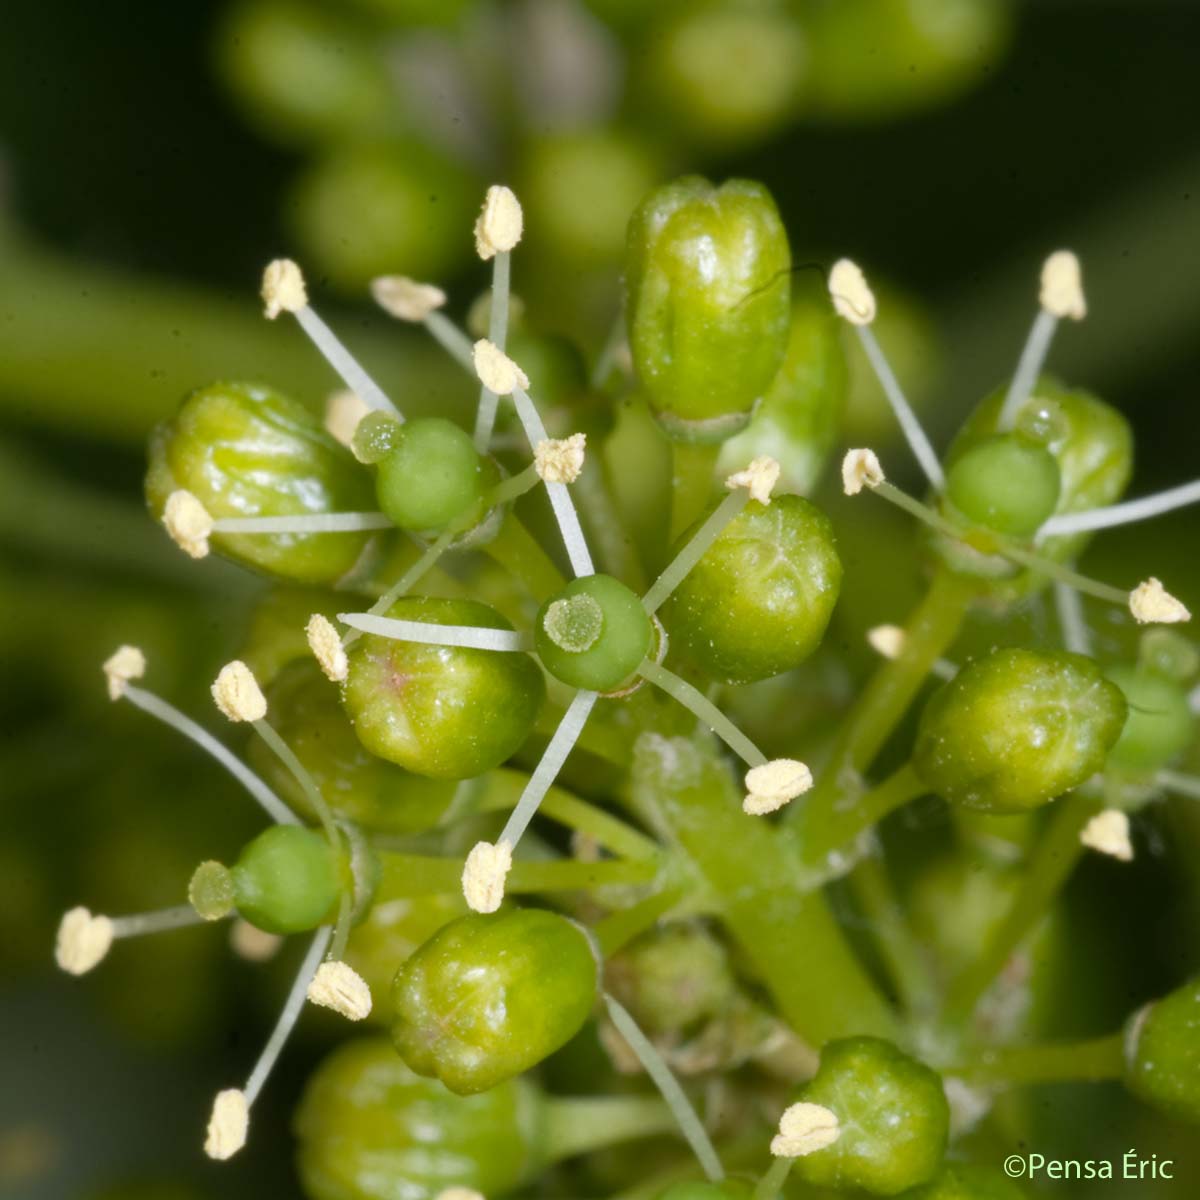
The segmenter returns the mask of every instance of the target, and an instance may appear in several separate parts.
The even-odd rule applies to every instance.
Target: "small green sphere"
[[[592,1010],[598,991],[598,963],[589,936],[575,923],[549,910],[523,909],[487,915],[471,913],[445,926],[403,964],[392,987],[393,1041],[400,1056],[418,1074],[437,1077],[452,1091],[464,1096],[484,1092],[536,1065],[576,1034]]]
[[[1034,533],[1055,511],[1060,496],[1061,480],[1057,461],[1048,449],[1019,434],[998,434],[977,441],[951,464],[946,477],[946,496],[955,509],[973,523],[1008,536],[1026,537]]]
[[[1011,648],[993,652],[970,663],[930,698],[921,716],[912,762],[919,777],[932,791],[953,803],[988,812],[1018,812],[1043,805],[1100,772],[1125,723],[1127,705],[1119,687],[1105,679],[1096,663],[1080,655]]]
[[[796,1160],[792,1173],[813,1185],[838,1189],[860,1188],[874,1194],[891,1196],[931,1180],[940,1169],[948,1135],[949,1111],[940,1077],[933,1070],[902,1052],[889,1041],[872,1037],[855,1037],[829,1042],[821,1049],[819,1069],[813,1080],[802,1089],[800,1099],[829,1108],[838,1118],[841,1133],[834,1143]]]
[[[437,779],[471,779],[499,765],[516,752],[531,731],[544,697],[544,679],[535,661],[526,654],[401,641],[370,634],[357,639],[348,652],[348,672],[341,698],[360,742],[370,752],[418,774]],[[512,628],[494,609],[473,601],[407,596],[388,609],[387,617],[430,623],[501,629]]]
[[[599,692],[613,691],[632,676],[649,651],[652,639],[652,626],[639,597],[622,583],[608,575],[595,575],[578,578],[542,606],[535,623],[535,643],[543,665],[555,677],[572,686]]]
[[[386,1038],[359,1038],[343,1044],[324,1060],[307,1084],[293,1122],[298,1142],[297,1169],[308,1200],[432,1200],[451,1187],[473,1188],[488,1196],[508,1195],[532,1180],[541,1168],[546,1117],[542,1095],[528,1080],[512,1080],[476,1097],[457,1097],[436,1081],[416,1076],[400,1059]]]
[[[271,933],[290,934],[314,929],[326,920],[337,901],[339,886],[337,866],[333,852],[323,834],[301,826],[281,825],[267,829],[246,845],[232,869],[236,906],[239,914],[256,927]]]
[[[1154,1108],[1179,1120],[1195,1124],[1200,1122],[1200,979],[1194,979],[1165,997],[1141,1009],[1130,1018],[1125,1033],[1125,1082],[1130,1091]]]
[[[1155,672],[1119,664],[1106,671],[1107,678],[1118,686],[1128,702],[1128,716],[1121,734],[1109,755],[1109,765],[1134,772],[1151,772],[1165,766],[1191,744],[1196,734],[1196,721],[1191,709],[1187,690],[1177,682]]]
[[[416,532],[440,531],[479,502],[484,490],[483,462],[468,433],[445,418],[428,417],[408,421],[395,431],[391,448],[378,464],[376,482],[377,499],[381,510],[400,528]]]
[[[781,495],[766,506],[752,501],[725,529],[679,585],[661,613],[673,645],[712,678],[731,683],[744,683],[771,677],[799,665],[817,648],[824,634],[839,595],[843,571],[830,521],[819,508],[799,496]],[[684,543],[696,528],[684,534]]]

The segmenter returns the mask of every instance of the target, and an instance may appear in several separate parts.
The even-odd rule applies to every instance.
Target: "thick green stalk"
[[[513,894],[564,891],[583,891],[613,884],[639,884],[652,882],[660,868],[656,860],[604,860],[592,863],[565,859],[546,861],[521,861],[514,863],[506,881],[506,892]],[[382,884],[393,897],[409,897],[453,893],[461,888],[463,861],[459,858],[402,854],[383,851],[379,854],[382,872]]]
[[[837,820],[837,810],[844,801],[849,787],[860,786],[862,776],[903,718],[935,663],[957,637],[977,584],[940,567],[934,575],[929,590],[908,621],[900,654],[879,666],[844,721],[828,762],[821,770],[815,788],[789,818],[803,840],[828,841],[827,828]]]
[[[1012,1046],[981,1050],[970,1063],[946,1068],[943,1073],[977,1084],[1005,1084],[1015,1086],[1073,1081],[1101,1081],[1121,1078],[1124,1072],[1124,1034],[1118,1032],[1097,1038],[1071,1042]]]
[[[803,1038],[818,1046],[832,1038],[858,1033],[895,1037],[896,1016],[848,945],[821,892],[803,888],[803,867],[789,842],[771,824],[745,814],[726,766],[710,749],[684,739],[645,734],[636,745],[630,800],[649,823],[687,855],[712,899],[715,910],[741,946],[772,995],[781,1014]]]
[[[671,545],[696,520],[703,514],[713,490],[713,476],[721,444],[695,444],[672,442],[672,463],[673,469],[670,538]]]
[[[658,1098],[635,1096],[586,1098],[552,1098],[547,1105],[543,1150],[547,1161],[552,1162],[601,1149],[632,1139],[673,1132],[676,1127],[671,1110]]]
[[[912,1016],[930,1015],[935,1009],[937,1001],[936,985],[925,950],[913,933],[897,898],[884,861],[876,855],[870,854],[860,860],[848,878],[851,890],[872,927],[875,943],[906,1012]]]
[[[504,518],[497,536],[481,548],[485,553],[519,580],[533,598],[540,601],[563,588],[566,581],[556,565],[515,514],[509,512]]]
[[[1101,806],[1098,800],[1072,793],[1057,802],[1048,825],[1037,844],[1024,873],[1022,886],[1009,912],[979,956],[951,984],[945,1007],[945,1018],[951,1022],[962,1022],[968,1019],[980,998],[998,975],[1012,954],[1045,913],[1064,884],[1084,851],[1078,835]]]

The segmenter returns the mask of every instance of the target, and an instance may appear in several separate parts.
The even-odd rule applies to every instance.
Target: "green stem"
[[[656,924],[658,920],[684,898],[684,889],[668,887],[627,908],[619,909],[602,919],[591,929],[603,955],[607,958]]]
[[[645,884],[653,881],[660,869],[657,860],[605,860],[589,864],[575,860],[519,861],[514,863],[506,882],[506,891],[511,894],[569,891],[587,891],[614,884]],[[379,855],[382,869],[381,885],[397,898],[454,893],[461,888],[463,861],[459,858],[400,854],[384,851]]]
[[[551,786],[539,806],[539,813],[577,831],[593,837],[599,845],[626,859],[641,860],[656,858],[659,851],[657,843],[622,820],[556,786]],[[530,778],[526,773],[508,769],[499,769],[489,773],[483,794],[472,809],[476,812],[504,811],[514,807]]]
[[[548,1100],[545,1115],[543,1153],[548,1163],[601,1149],[630,1140],[674,1131],[675,1123],[670,1109],[658,1098],[638,1096],[595,1097],[555,1097]]]
[[[672,442],[672,506],[669,538],[672,544],[697,520],[707,507],[713,488],[713,478],[720,447],[720,443],[700,444]]]
[[[644,740],[636,748],[631,800],[646,810],[646,820],[687,854],[721,918],[769,990],[782,1017],[811,1045],[858,1033],[894,1038],[898,1032],[894,1013],[850,947],[820,891],[802,889],[803,866],[790,843],[771,824],[744,814],[725,764],[711,752],[681,738]]]
[[[776,1200],[780,1195],[795,1160],[787,1157],[777,1157],[756,1186],[753,1195],[753,1200]]]
[[[875,942],[906,1012],[911,1016],[924,1016],[936,1010],[937,989],[925,951],[914,935],[897,897],[885,863],[880,856],[871,854],[860,860],[848,879],[851,890],[872,926]]]
[[[589,541],[604,571],[619,579],[636,592],[645,588],[645,576],[632,536],[626,531],[612,493],[602,460],[597,456],[589,456],[573,487],[578,497],[581,515],[589,535]]]
[[[1124,1036],[1121,1031],[1100,1037],[1072,1042],[1013,1046],[982,1050],[970,1063],[946,1068],[943,1073],[977,1084],[1005,1084],[1015,1086],[1073,1081],[1101,1081],[1121,1078],[1124,1072]]]
[[[497,536],[482,548],[487,555],[517,578],[534,599],[540,601],[562,589],[566,582],[558,568],[516,515],[510,511],[504,518]]]
[[[847,786],[855,786],[906,713],[936,661],[957,637],[977,585],[940,567],[934,575],[929,590],[909,620],[900,654],[877,669],[844,721],[829,760],[803,806],[796,806],[794,820],[802,819],[807,838],[823,838],[822,827],[836,820],[836,810],[845,800]]]
[[[892,812],[926,793],[928,789],[917,776],[911,764],[907,763],[896,771],[885,781],[861,795],[853,804],[835,809],[827,820],[802,843],[804,862],[812,868],[820,868],[835,851],[849,848],[860,836]]]
[[[1003,968],[1014,951],[1042,917],[1067,879],[1084,851],[1078,835],[1100,807],[1100,801],[1073,793],[1057,802],[1047,828],[1038,842],[1024,873],[1023,885],[1007,915],[980,954],[952,983],[945,1003],[945,1016],[952,1024],[966,1021],[983,995]]]

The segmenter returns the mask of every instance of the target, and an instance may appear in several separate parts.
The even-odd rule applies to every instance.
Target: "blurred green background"
[[[512,182],[526,202],[528,237],[513,274],[535,325],[599,345],[614,317],[623,217],[640,191],[683,170],[762,178],[777,195],[800,263],[853,254],[891,299],[897,368],[940,437],[1011,368],[1033,312],[1037,266],[1046,250],[1069,244],[1083,257],[1091,314],[1059,335],[1052,369],[1122,408],[1138,431],[1135,494],[1194,476],[1200,341],[1200,7],[1192,3],[964,0],[748,0],[732,3],[542,0],[508,4],[399,0],[277,2],[6,0],[0,42],[0,663],[4,720],[0,761],[0,1196],[156,1199],[296,1194],[287,1157],[289,1104],[334,1026],[313,1015],[255,1113],[255,1138],[232,1169],[201,1162],[198,1132],[212,1092],[246,1070],[285,986],[287,960],[259,967],[232,960],[217,928],[117,948],[103,971],[78,983],[52,972],[50,949],[59,912],[75,902],[113,913],[175,903],[195,860],[230,855],[258,822],[221,773],[104,697],[98,663],[124,639],[147,648],[153,686],[190,712],[207,713],[207,681],[236,645],[259,582],[217,561],[186,562],[142,511],[143,439],[189,389],[222,377],[262,378],[317,405],[335,382],[295,329],[263,323],[255,293],[262,264],[284,252],[308,265],[315,300],[409,409],[438,409],[465,401],[470,387],[421,340],[377,319],[362,301],[361,280],[386,269],[436,277],[461,316],[487,279],[472,253],[471,219],[487,182]],[[1087,883],[1116,888],[1112,921],[1132,895],[1157,917],[1145,953],[1112,968],[1125,1006],[1195,970],[1198,956],[1174,917],[1195,903],[1188,863],[1166,880],[1149,863],[1113,880],[1102,863]],[[1200,599],[1198,522],[1187,514],[1100,540],[1090,562],[1130,580],[1158,571],[1184,599]],[[852,572],[895,528],[876,512],[868,522],[832,497]],[[917,575],[895,549],[896,587],[849,604],[852,624],[896,619]],[[847,438],[879,446],[892,436],[870,384],[859,378]],[[1092,1123],[1096,1140],[1156,1148],[1109,1106]],[[1184,812],[1179,827],[1195,848],[1197,823]]]

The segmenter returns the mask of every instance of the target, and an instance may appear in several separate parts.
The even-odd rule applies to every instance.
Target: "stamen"
[[[812,773],[806,764],[797,760],[777,759],[751,768],[746,773],[744,781],[747,793],[743,801],[743,811],[751,815],[764,815],[774,812],[811,788],[813,783]]]
[[[541,439],[534,445],[534,463],[537,474],[545,483],[571,484],[578,478],[583,468],[585,457],[586,434],[576,433],[564,439]]]
[[[234,660],[223,666],[210,690],[217,708],[230,722],[256,722],[265,717],[267,710],[266,700],[252,672],[242,660]]]
[[[546,793],[553,783],[575,745],[598,697],[596,692],[580,690],[574,696],[499,836],[499,842],[515,849]]]
[[[245,1145],[248,1128],[250,1109],[264,1085],[301,1013],[308,987],[326,950],[331,933],[327,926],[316,933],[291,988],[275,1027],[243,1089],[227,1089],[217,1094],[209,1122],[205,1150],[210,1159],[227,1160]]]
[[[665,668],[647,659],[638,667],[638,674],[671,696],[690,711],[720,738],[750,767],[764,766],[769,760],[723,713],[692,685]]]
[[[1130,823],[1126,813],[1118,809],[1106,809],[1091,818],[1081,831],[1079,837],[1082,845],[1125,862],[1131,862],[1135,856],[1130,836]]]
[[[1200,501],[1200,479],[1153,495],[1109,506],[1051,517],[1038,529],[1038,538],[1067,535],[1120,526],[1155,517]]]
[[[203,919],[190,904],[139,914],[123,916],[111,919],[112,935],[114,939],[137,937],[203,923]]]
[[[290,747],[268,722],[260,717],[251,721],[253,729],[289,772],[302,790],[321,823],[331,848],[336,850],[340,844],[340,837],[332,812],[311,776]]]
[[[392,317],[405,322],[414,323],[424,322],[430,314],[444,306],[447,300],[446,293],[437,286],[416,281],[406,276],[391,275],[378,277],[371,282],[370,291],[377,304]]]
[[[1091,655],[1091,637],[1086,621],[1080,594],[1073,588],[1060,581],[1055,581],[1054,588],[1056,610],[1065,648],[1069,651],[1085,655]]]
[[[482,1193],[470,1188],[456,1186],[442,1190],[435,1198],[435,1200],[487,1200]]]
[[[272,820],[278,824],[300,824],[298,818],[265,782],[210,733],[176,708],[152,693],[132,685],[126,685],[121,696],[136,707],[166,724],[200,747],[231,774],[258,803]]]
[[[575,576],[580,577],[593,575],[595,571],[574,503],[565,484],[557,482],[546,482],[546,487],[560,532]],[[528,384],[527,380],[511,389],[516,409],[531,448],[537,447],[540,443],[548,440],[544,425],[531,399],[524,389]]]
[[[87,973],[100,963],[108,953],[114,937],[112,921],[104,915],[93,915],[87,908],[80,906],[67,911],[61,920],[56,938],[55,957],[58,966],[67,973],[78,976]]]
[[[605,992],[603,999],[611,1021],[657,1087],[708,1179],[715,1184],[725,1179],[724,1169],[701,1120],[663,1057],[638,1026],[631,1014],[612,996]]]
[[[276,260],[268,265],[263,276],[262,294],[266,305],[265,316],[274,320],[283,311],[291,313],[317,349],[343,381],[347,388],[358,396],[368,407],[392,413],[398,420],[404,420],[386,395],[309,305],[302,273],[297,264],[289,260]]]
[[[1174,624],[1191,621],[1190,611],[1177,599],[1167,592],[1157,578],[1151,577],[1136,588],[1129,594],[1128,601],[1130,611],[1138,623]]]
[[[319,966],[307,990],[307,999],[316,1005],[328,1008],[349,1020],[356,1022],[366,1018],[371,1012],[372,1000],[368,985],[349,965],[341,961],[326,961]]]
[[[487,191],[482,211],[475,225],[476,250],[480,258],[486,261],[501,253],[510,252],[519,242],[523,233],[523,214],[521,206],[514,193],[504,185],[492,185]]]
[[[146,666],[145,655],[139,648],[129,645],[122,645],[103,663],[102,670],[106,677],[109,699],[115,702],[123,697],[130,681],[144,677]]]
[[[527,635],[509,630],[432,623],[381,617],[368,612],[358,613],[338,613],[339,620],[357,630],[394,640],[411,641],[431,645],[458,647],[507,652],[519,652],[531,649],[531,641]]]
[[[1041,306],[1033,324],[1007,392],[997,423],[999,431],[1007,431],[1014,427],[1019,412],[1033,390],[1043,366],[1060,319],[1065,318],[1080,320],[1086,315],[1086,305],[1082,290],[1078,259],[1070,251],[1059,251],[1047,258],[1042,269],[1039,302]]]
[[[778,481],[781,471],[779,462],[770,456],[759,456],[752,460],[745,468],[728,476],[725,481],[725,487],[730,490],[746,489],[752,499],[764,505],[770,505],[772,492]]]
[[[347,448],[352,446],[354,433],[363,417],[372,411],[357,394],[347,389],[342,389],[333,393],[327,398],[324,421],[325,428],[334,438]]]
[[[306,635],[309,646],[322,671],[331,682],[340,683],[346,679],[348,671],[348,661],[341,639],[334,626],[322,614],[314,613],[310,617],[306,627]]]
[[[1155,784],[1187,798],[1200,800],[1200,777],[1190,775],[1176,771],[1163,769],[1157,772],[1154,777]]]
[[[382,512],[347,512],[343,513],[322,513],[270,516],[217,518],[212,524],[213,532],[247,534],[309,534],[351,532],[393,528],[393,523]]]
[[[166,500],[162,521],[170,537],[192,558],[201,559],[209,553],[208,539],[213,531],[214,520],[198,499],[190,492],[180,489],[171,493]]]
[[[523,228],[523,218],[521,207],[514,194],[506,187],[492,186],[488,191],[482,211],[475,228],[476,248],[482,260],[494,259],[488,334],[489,341],[501,350],[505,350],[509,315],[511,264],[510,252],[520,240]],[[480,453],[485,452],[490,444],[497,410],[497,394],[486,383],[481,387],[473,440]]]
[[[662,572],[643,598],[643,607],[648,614],[654,614],[708,550],[730,522],[740,514],[752,498],[749,491],[739,487],[724,498],[720,504]]]
[[[801,1102],[789,1106],[781,1115],[778,1132],[772,1140],[770,1147],[771,1154],[777,1157],[795,1158],[805,1156],[835,1143],[840,1136],[841,1130],[838,1118],[833,1111],[821,1105],[808,1102]]]
[[[876,303],[874,295],[857,265],[846,258],[835,264],[829,276],[829,289],[836,311],[852,325],[907,441],[913,453],[932,486],[939,491],[944,487],[944,477],[939,460],[915,413],[908,402],[884,353],[870,326],[876,316]]]
[[[848,496],[858,495],[864,486],[874,489],[886,480],[878,456],[869,448],[850,449],[844,457],[841,470],[844,494]]]
[[[497,911],[504,898],[506,878],[512,866],[512,847],[502,839],[495,844],[482,841],[478,842],[469,853],[463,867],[461,879],[463,895],[469,908],[478,913],[491,913]]]
[[[522,369],[495,344],[487,339],[480,339],[473,344],[472,361],[476,375],[486,388],[498,395],[511,395],[516,388],[529,388],[529,379]]]

